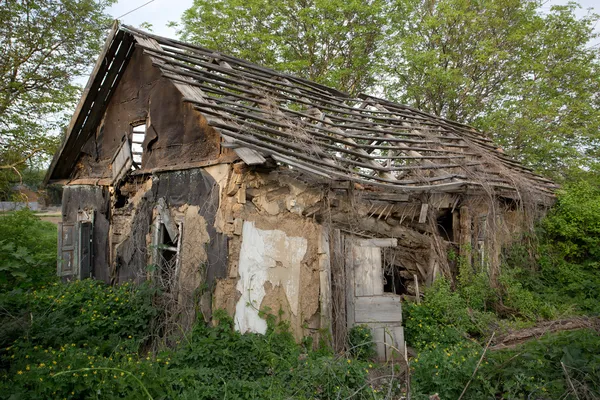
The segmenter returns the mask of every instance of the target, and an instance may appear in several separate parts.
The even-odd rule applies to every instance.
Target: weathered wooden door
[[[402,325],[402,313],[399,295],[384,292],[384,281],[382,259],[382,247],[396,246],[396,239],[353,239],[347,241],[346,251],[347,297],[347,316],[348,328],[362,324],[370,326],[376,346],[379,360],[389,360],[398,356],[403,356],[404,350],[404,337]]]
[[[93,231],[91,222],[79,222],[79,244],[78,248],[79,270],[80,271],[79,278],[80,279],[92,278],[92,233]]]

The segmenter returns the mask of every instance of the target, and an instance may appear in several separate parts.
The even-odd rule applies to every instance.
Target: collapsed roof
[[[80,154],[81,148],[98,123],[135,47],[140,49],[151,58],[152,62],[182,93],[183,101],[191,103],[223,138],[223,146],[232,148],[247,164],[261,164],[270,158],[278,163],[322,179],[355,182],[365,189],[399,192],[440,192],[491,191],[512,197],[526,190],[542,201],[552,197],[556,185],[506,155],[486,136],[472,127],[419,111],[413,108],[367,95],[360,95],[356,98],[334,89],[198,46],[158,36],[130,27],[115,24],[72,119],[63,145],[55,157],[47,176],[50,181],[69,176]]]

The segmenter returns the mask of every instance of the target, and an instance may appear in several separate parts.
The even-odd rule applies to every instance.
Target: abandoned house
[[[191,323],[197,316],[210,320],[213,310],[224,309],[232,316],[239,331],[266,332],[267,325],[258,310],[270,310],[286,319],[297,339],[307,336],[330,341],[337,350],[343,349],[348,328],[365,323],[372,329],[379,357],[390,359],[394,350],[403,348],[401,298],[412,298],[437,277],[455,275],[458,259],[474,268],[486,266],[494,274],[502,247],[526,227],[525,220],[552,202],[555,185],[502,153],[485,135],[473,128],[365,94],[354,98],[336,90],[207,49],[114,24],[72,119],[63,144],[52,163],[45,181],[64,184],[59,241],[58,274],[65,279],[93,278],[112,283],[153,279],[177,302],[177,318]]]

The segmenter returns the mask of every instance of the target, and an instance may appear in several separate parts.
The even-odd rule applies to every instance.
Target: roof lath
[[[551,195],[555,185],[502,153],[485,135],[471,127],[427,114],[409,107],[366,95],[355,98],[333,89],[197,46],[157,36],[124,25],[116,35],[125,43],[128,35],[147,54],[165,77],[171,80],[183,95],[184,101],[192,104],[224,138],[224,146],[234,148],[247,163],[261,163],[268,157],[296,169],[322,177],[353,181],[367,187],[396,191],[459,191],[481,187],[514,192],[524,187],[542,195]]]

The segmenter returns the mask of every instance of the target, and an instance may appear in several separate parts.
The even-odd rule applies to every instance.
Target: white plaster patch
[[[268,280],[274,287],[281,286],[286,294],[293,315],[298,315],[301,263],[307,251],[307,239],[302,237],[290,237],[280,230],[263,230],[256,228],[253,222],[245,221],[243,226],[242,241],[238,271],[240,278],[237,284],[237,290],[242,294],[236,306],[235,319],[236,329],[241,332],[249,332],[265,333],[267,328],[266,321],[259,317],[259,308],[265,295],[264,285]]]
[[[222,191],[226,186],[230,167],[229,164],[219,164],[211,166],[204,168],[204,169],[215,181],[219,186],[219,199],[222,195]]]
[[[217,165],[211,166],[204,168],[204,171],[211,175],[217,184],[219,189],[219,207],[217,211],[214,226],[218,232],[224,232],[225,221],[224,219],[222,203],[223,197],[223,191],[227,186],[227,182],[229,174],[230,164],[219,164]]]

